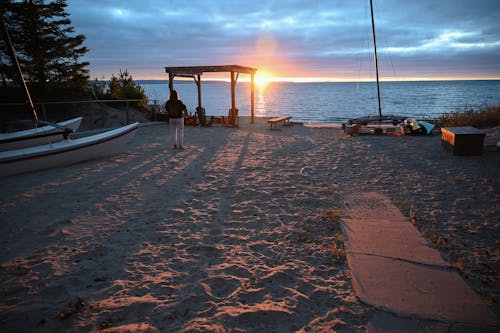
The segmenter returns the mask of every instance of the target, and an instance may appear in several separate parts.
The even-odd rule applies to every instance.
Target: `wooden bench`
[[[286,126],[290,126],[290,120],[292,117],[293,116],[285,115],[287,116],[283,116],[275,118],[269,119],[268,122],[270,126],[270,129],[277,129],[277,124],[281,122],[283,122],[283,125]]]
[[[481,155],[483,151],[485,132],[476,128],[469,126],[463,127],[456,127],[442,128],[441,131],[442,136],[441,143],[444,148],[450,150],[455,155]]]

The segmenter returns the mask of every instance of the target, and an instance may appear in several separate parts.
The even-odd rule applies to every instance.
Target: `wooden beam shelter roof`
[[[174,81],[175,77],[192,77],[197,85],[198,95],[198,105],[197,110],[201,115],[203,110],[201,100],[201,75],[206,72],[229,72],[231,80],[231,107],[229,110],[230,115],[229,120],[234,127],[238,111],[235,105],[236,98],[235,97],[235,89],[237,80],[240,73],[251,75],[251,123],[254,123],[254,76],[257,70],[256,68],[237,65],[217,65],[213,66],[193,66],[171,67],[165,67],[165,70],[169,77],[169,88],[171,95],[174,88]]]
[[[216,65],[214,66],[192,66],[170,67],[165,67],[166,73],[172,74],[176,76],[189,75],[200,75],[206,72],[232,72],[248,74],[255,74],[257,70],[256,68],[249,67],[237,65]]]

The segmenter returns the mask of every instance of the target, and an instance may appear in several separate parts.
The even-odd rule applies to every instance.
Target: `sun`
[[[255,75],[254,80],[255,84],[260,88],[263,88],[271,81],[269,76],[263,73],[260,73]]]

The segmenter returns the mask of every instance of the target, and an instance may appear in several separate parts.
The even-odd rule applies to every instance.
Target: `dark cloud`
[[[93,77],[102,77],[126,68],[137,78],[164,78],[163,68],[167,66],[235,63],[262,68],[277,75],[288,77],[304,76],[315,77],[351,77],[355,79],[368,73],[370,66],[360,66],[359,62],[364,59],[371,60],[371,26],[368,0],[344,1],[215,1],[195,0],[187,1],[137,0],[127,1],[101,0],[68,0],[68,12],[76,31],[87,36],[86,45],[91,49],[87,55]],[[380,1],[374,0],[378,42],[382,62],[387,56],[400,77],[500,77],[500,30],[495,14],[500,12],[500,2],[496,0],[459,1],[455,0],[427,0],[411,1],[389,0]]]

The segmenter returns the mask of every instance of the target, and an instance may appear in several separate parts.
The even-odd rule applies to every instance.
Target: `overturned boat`
[[[71,133],[75,132],[79,127],[82,121],[83,117],[78,117],[54,124],[8,133],[0,133],[0,151],[14,150],[28,147],[61,141]]]
[[[69,165],[88,160],[96,159],[116,154],[122,152],[126,146],[126,143],[134,137],[139,123],[132,124],[91,136],[74,139],[67,139],[54,143],[8,151],[0,152],[0,177],[24,173],[38,170]]]

